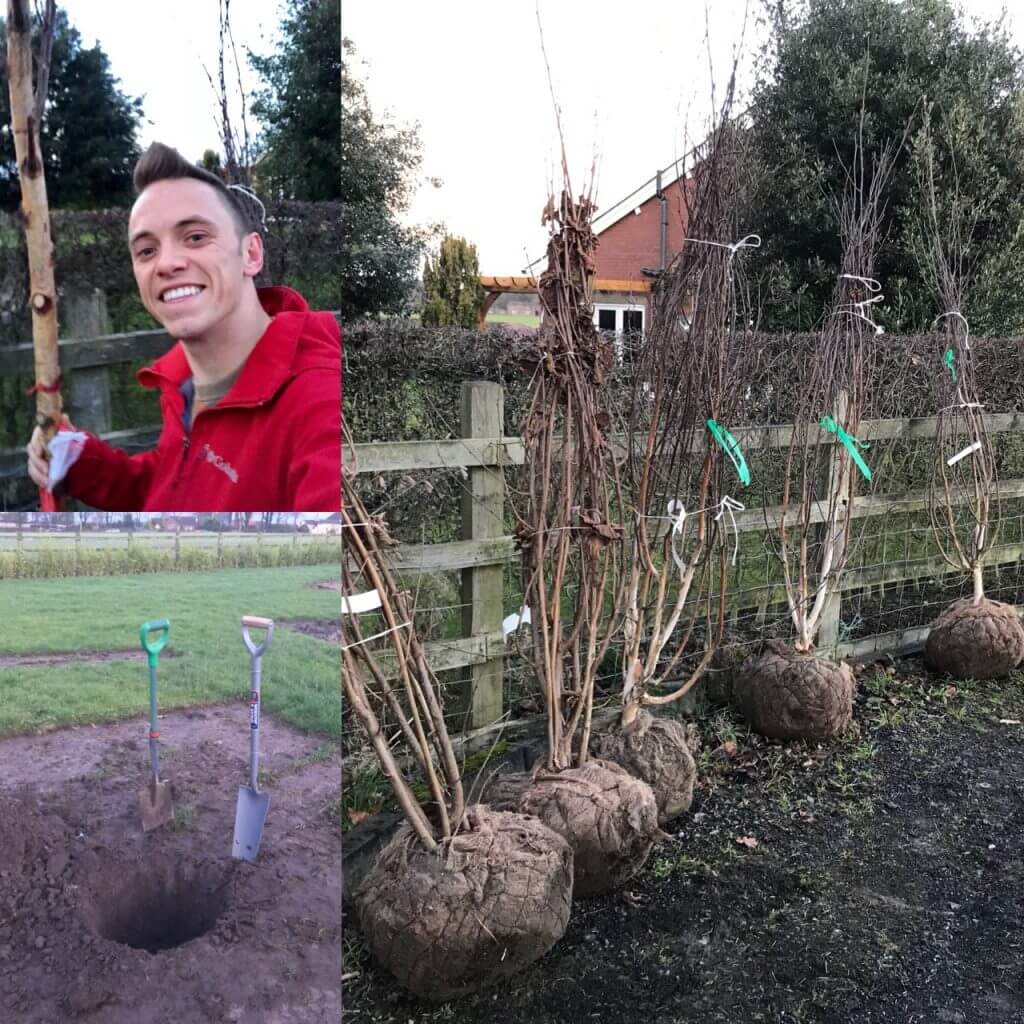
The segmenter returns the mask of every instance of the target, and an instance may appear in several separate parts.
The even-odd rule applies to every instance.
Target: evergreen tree
[[[427,258],[423,274],[424,300],[421,322],[427,325],[455,325],[470,328],[477,326],[478,318],[485,296],[484,290],[480,283],[477,248],[461,237],[446,235],[442,241],[436,259]]]

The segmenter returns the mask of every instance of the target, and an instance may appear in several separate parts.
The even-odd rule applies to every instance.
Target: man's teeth
[[[163,301],[171,301],[199,294],[203,290],[195,286],[188,286],[171,289],[163,293],[161,297]]]

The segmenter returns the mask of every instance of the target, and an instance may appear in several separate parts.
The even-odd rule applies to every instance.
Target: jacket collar
[[[308,313],[308,306],[300,294],[286,286],[260,287],[257,292],[263,308],[273,319],[251,352],[239,377],[219,407],[241,405],[258,405],[270,400],[292,375],[296,352],[306,319],[305,315],[278,315],[285,313]],[[141,386],[176,392],[193,375],[180,340],[170,351],[136,374]]]

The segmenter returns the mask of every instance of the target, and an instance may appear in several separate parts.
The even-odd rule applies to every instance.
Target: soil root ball
[[[849,664],[835,662],[817,655],[800,653],[781,643],[770,642],[762,656],[750,660],[735,680],[734,697],[742,715],[751,727],[767,737],[781,739],[823,739],[841,734],[850,726],[856,682]]]
[[[644,710],[634,721],[624,728],[617,723],[591,738],[590,749],[595,757],[615,763],[650,786],[657,802],[659,823],[664,823],[687,811],[692,803],[696,772],[696,767],[684,725],[678,720],[654,717]]]
[[[573,877],[572,851],[565,840],[534,818],[474,805],[467,810],[468,827],[435,852],[426,851],[408,825],[403,825],[381,852],[355,897],[363,935],[374,958],[406,988],[420,998],[440,1002],[465,995],[511,975],[541,957],[563,935],[569,918]]]
[[[642,868],[655,842],[662,837],[658,824],[657,802],[650,787],[616,764],[594,759],[581,766],[554,773],[543,771],[537,773],[518,804],[522,812],[535,815],[549,827],[568,840],[574,855],[574,898],[600,894],[621,885]]]
[[[939,616],[931,628],[925,645],[925,661],[929,668],[960,678],[989,679],[1006,675],[1019,664],[1024,656],[1024,629],[1014,608],[1004,603],[983,599],[978,604],[968,598],[954,603]]]

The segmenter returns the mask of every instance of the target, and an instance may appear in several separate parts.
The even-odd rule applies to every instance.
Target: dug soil
[[[345,926],[345,1022],[433,1021],[518,1024],[599,1021],[603,1024],[654,1024],[775,1022],[779,1024],[1014,1024],[1024,1016],[1024,676],[997,684],[959,683],[933,676],[912,660],[894,674],[872,669],[860,676],[853,733],[825,744],[775,743],[749,734],[730,711],[707,712],[700,719],[705,746],[698,759],[699,780],[690,812],[666,826],[673,838],[656,849],[642,874],[615,894],[575,903],[566,935],[546,957],[506,983],[444,1007],[430,1006],[406,996],[370,962],[350,914]]]
[[[175,818],[146,835],[142,830],[138,793],[148,782],[148,722],[138,720],[0,740],[0,1019],[6,1024],[52,1024],[58,1020],[102,1024],[336,1024],[339,1018],[340,916],[340,764],[336,748],[265,717],[261,718],[261,788],[271,799],[256,863],[233,861],[231,853],[238,788],[248,783],[248,707],[235,704],[161,715],[161,773],[173,786]]]

